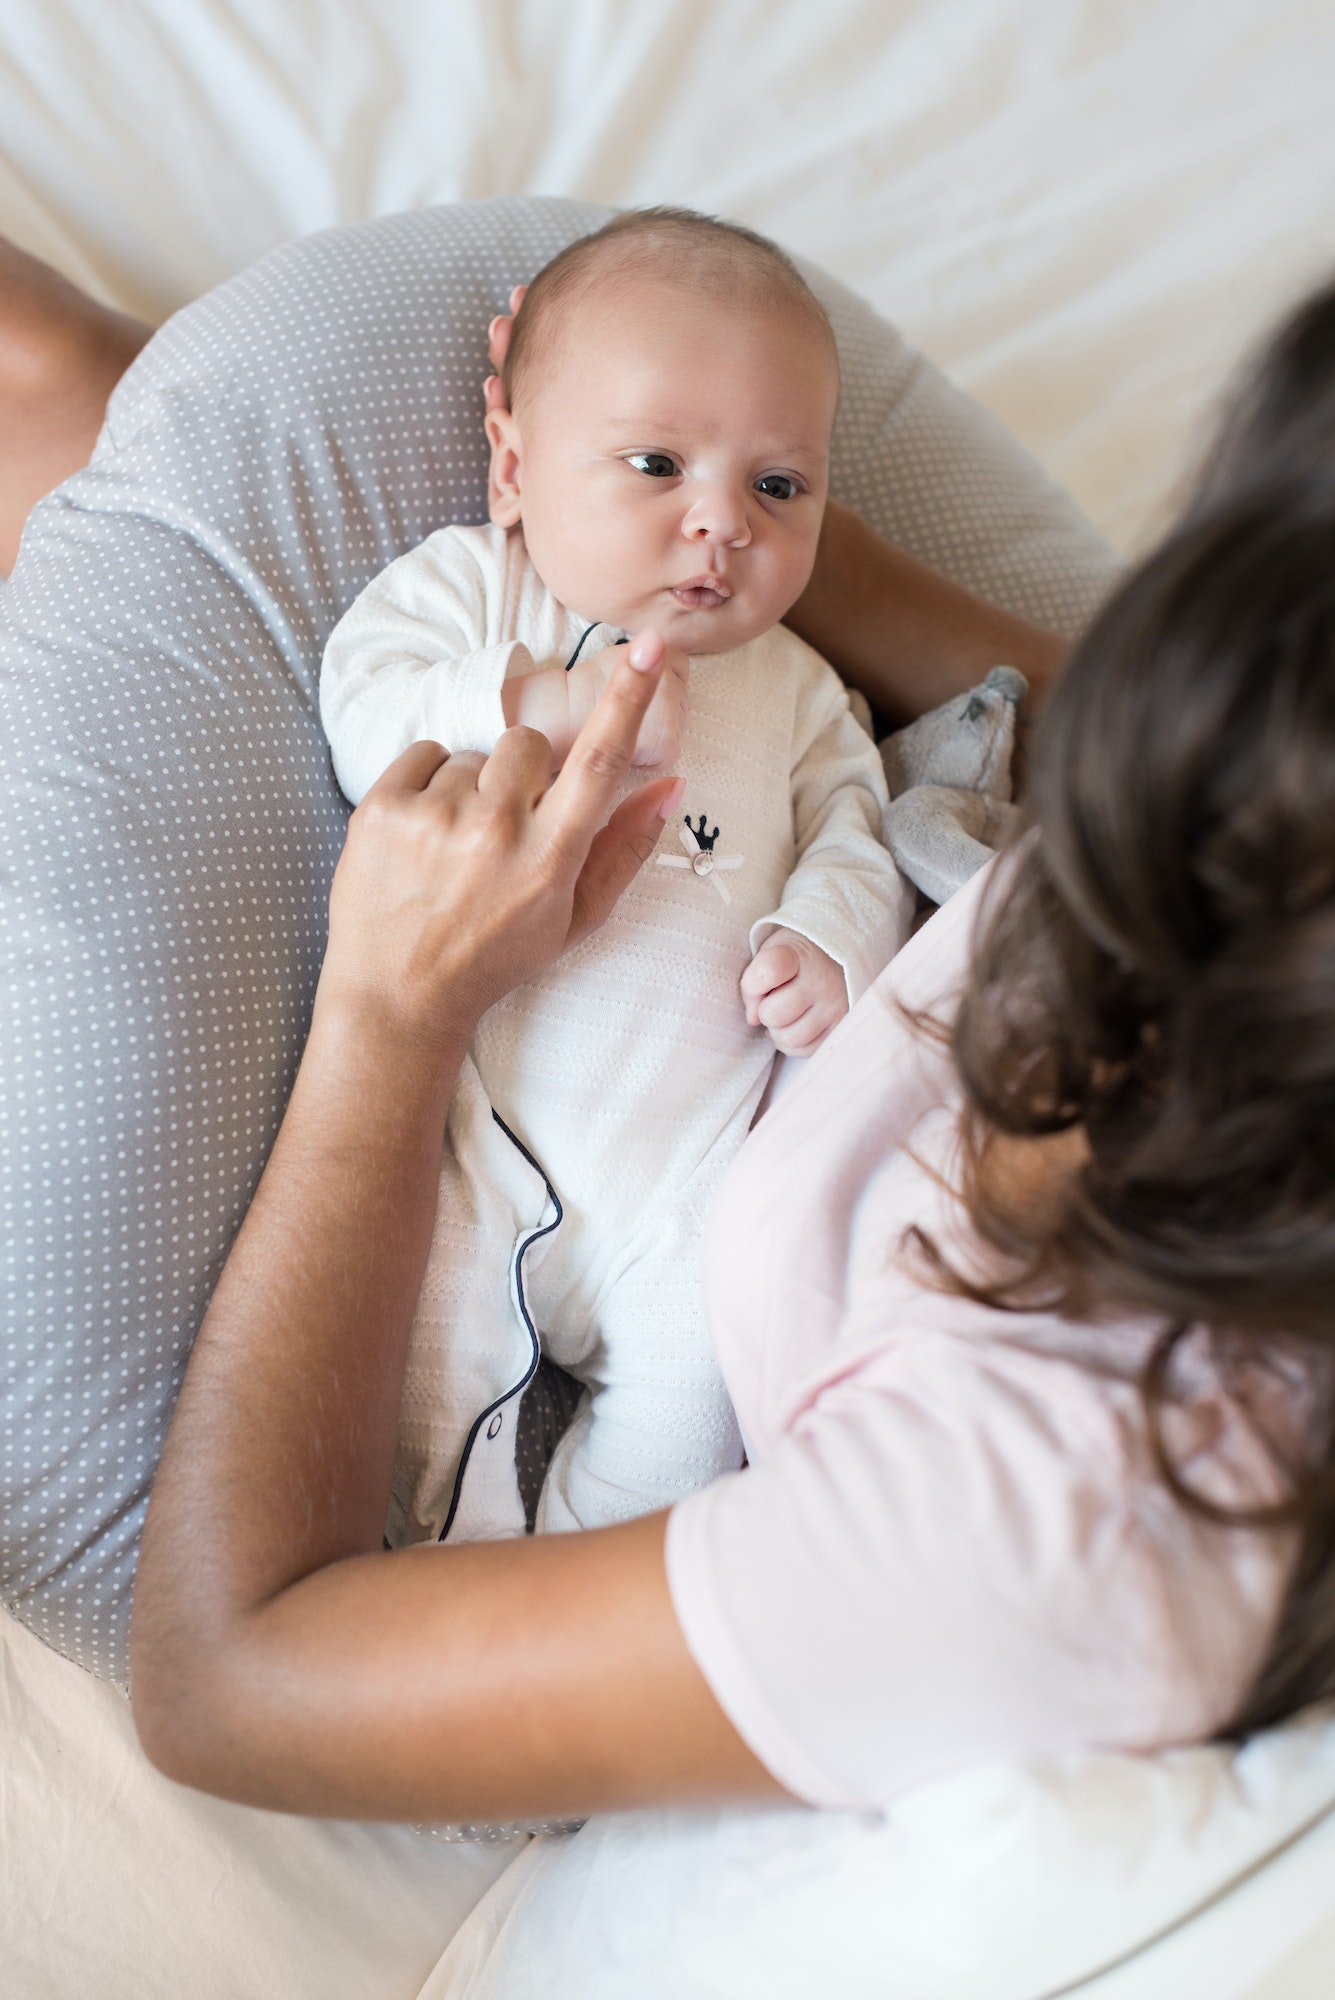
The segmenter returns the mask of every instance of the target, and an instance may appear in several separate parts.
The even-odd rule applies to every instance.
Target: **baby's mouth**
[[[713,573],[706,573],[672,587],[672,596],[685,607],[692,609],[712,609],[728,601],[732,594],[731,588],[723,578]]]

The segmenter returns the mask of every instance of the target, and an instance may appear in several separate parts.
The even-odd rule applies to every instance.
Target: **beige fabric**
[[[523,1839],[502,1846],[445,1844],[409,1828],[295,1819],[232,1805],[176,1786],[149,1767],[138,1749],[128,1705],[119,1693],[52,1653],[15,1621],[0,1612],[0,1741],[6,1752],[0,1799],[0,1991],[13,2000],[373,2000],[412,2000],[455,1926],[525,1844]]]

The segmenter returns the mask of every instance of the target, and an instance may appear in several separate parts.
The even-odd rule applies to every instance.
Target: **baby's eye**
[[[626,462],[633,468],[653,478],[667,478],[676,476],[678,468],[674,459],[667,454],[659,452],[642,452],[629,455]]]
[[[796,497],[801,490],[796,479],[788,475],[777,473],[765,474],[755,482],[756,490],[765,497],[783,501]]]

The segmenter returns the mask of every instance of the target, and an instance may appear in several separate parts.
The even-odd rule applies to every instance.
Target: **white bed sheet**
[[[292,0],[6,0],[0,19],[0,224],[121,304],[157,318],[281,240],[327,224],[428,202],[510,191],[569,194],[622,203],[672,199],[740,216],[821,260],[868,296],[1032,446],[1117,542],[1133,545],[1159,517],[1188,439],[1240,351],[1286,300],[1335,259],[1335,121],[1327,115],[1335,26],[1330,0],[821,0]]]
[[[1241,1880],[1207,1908],[1113,1971],[1071,1989],[1071,2000],[1330,2000],[1335,1988],[1335,1909],[1331,1890],[1335,1877],[1335,1816],[1328,1816],[1258,1872]]]
[[[1292,1946],[1324,1899],[1313,1867],[1331,1856],[1331,1839],[1316,1837],[1300,1870],[1298,1848],[1261,1897],[1247,1874],[1328,1810],[1335,1771],[1335,1724],[1328,1711],[1253,1740],[1234,1757],[1214,1746],[1147,1758],[1080,1756],[965,1771],[902,1796],[884,1820],[858,1814],[708,1813],[594,1821],[569,1843],[540,1843],[517,1860],[456,1938],[418,2000],[675,2000],[1016,2000],[1067,1993],[1117,2000],[1117,1983],[1140,1985],[1135,1999],[1253,2000],[1256,1971],[1272,1964],[1280,1905]],[[1160,1949],[1136,1951],[1157,1937],[1172,1945],[1160,1974]],[[1183,1914],[1215,1903],[1208,1919],[1182,1926]],[[1267,1920],[1247,1930],[1248,1903]],[[1090,1976],[1120,1962],[1117,1979]]]
[[[157,318],[280,241],[330,223],[430,202],[509,191],[572,194],[621,203],[672,199],[741,217],[821,260],[874,301],[1029,444],[1119,544],[1133,548],[1162,517],[1201,419],[1242,349],[1291,297],[1335,262],[1335,120],[1329,113],[1335,22],[1329,0],[821,0],[332,0],[6,0],[0,15],[0,227],[115,303]],[[1206,1914],[1085,1991],[1088,2000],[1303,2000],[1335,1989],[1335,1831],[1327,1822]],[[82,1704],[67,1664],[32,1657],[25,1642],[23,1699],[8,1710],[39,1751],[81,1778],[25,1820],[24,1880],[101,1898],[110,1930],[126,1932],[132,1880],[111,1809],[105,1867],[83,1824],[90,1795],[113,1801],[139,1782],[125,1739]],[[86,1990],[95,1972],[64,1961],[31,1996]],[[263,1882],[263,1844],[233,1851]],[[47,1782],[33,1762],[25,1800]]]

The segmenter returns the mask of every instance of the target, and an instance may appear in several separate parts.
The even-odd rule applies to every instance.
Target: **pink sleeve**
[[[1223,1532],[1186,1515],[1160,1486],[1145,1458],[1135,1391],[1058,1359],[936,1332],[925,1334],[825,1390],[764,1462],[679,1502],[670,1519],[667,1560],[671,1596],[689,1648],[737,1730],[782,1784],[814,1805],[877,1807],[908,1787],[970,1763],[1085,1747],[1144,1749],[1208,1734],[1226,1720],[1260,1659],[1291,1553],[1274,1539]]]

